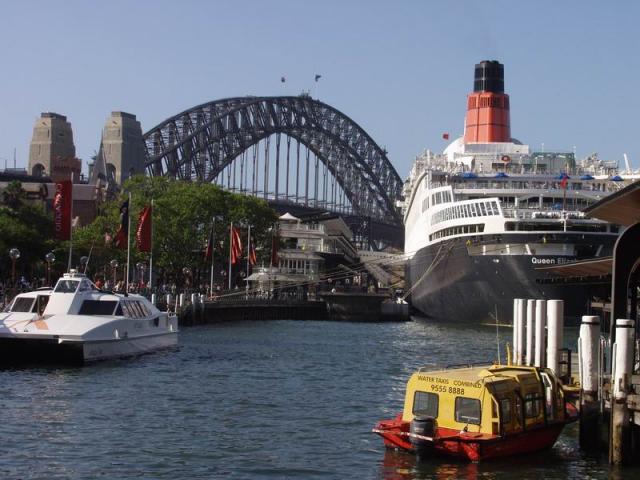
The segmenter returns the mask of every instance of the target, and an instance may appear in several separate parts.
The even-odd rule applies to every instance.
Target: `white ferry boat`
[[[53,362],[51,363],[81,363],[112,358],[132,356],[177,345],[178,323],[175,314],[160,311],[144,297],[137,295],[120,295],[98,289],[85,275],[73,271],[62,276],[53,289],[41,289],[17,295],[4,312],[0,314],[0,364]]]
[[[535,151],[510,136],[509,96],[504,93],[503,65],[495,61],[483,61],[475,67],[474,92],[468,95],[464,136],[456,139],[439,155],[428,151],[417,158],[404,188],[405,252],[408,258],[406,277],[412,305],[425,317],[449,321],[490,321],[497,314],[501,322],[512,317],[512,298],[552,298],[565,300],[565,313],[571,316],[587,312],[590,298],[596,296],[607,297],[608,291],[605,284],[558,284],[551,281],[536,267],[610,255],[618,233],[618,226],[585,217],[581,210],[626,185],[636,177],[619,175],[616,162],[601,161],[595,154],[576,162],[574,152]]]

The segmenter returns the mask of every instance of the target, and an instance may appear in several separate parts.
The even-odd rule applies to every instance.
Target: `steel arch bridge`
[[[337,213],[349,219],[357,234],[368,236],[369,242],[398,243],[398,234],[402,229],[402,217],[396,205],[401,198],[402,181],[381,147],[354,121],[336,109],[307,95],[274,97],[240,97],[221,99],[196,106],[167,119],[144,134],[146,149],[146,169],[150,175],[216,183],[230,190],[265,198],[270,204]]]

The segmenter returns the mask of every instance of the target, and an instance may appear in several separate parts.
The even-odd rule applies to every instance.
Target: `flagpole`
[[[127,255],[126,270],[125,291],[125,295],[128,295],[129,279],[130,252],[130,243],[131,221],[131,214],[130,216],[131,208],[131,192],[129,192],[129,199],[127,213],[128,220],[127,231]]]
[[[213,296],[213,289],[214,269],[214,265],[215,243],[215,216],[213,216],[212,221],[212,226],[211,245],[206,246],[211,250],[211,259],[210,280],[210,298],[214,297]]]
[[[248,300],[249,286],[248,278],[249,276],[250,261],[251,241],[251,226],[249,223],[248,227],[247,240],[247,252],[246,273],[245,280],[246,284],[245,289],[246,297]]]
[[[228,285],[229,290],[231,290],[232,286],[232,278],[231,280],[232,272],[232,262],[233,240],[233,222],[231,222],[230,231],[229,257],[229,270],[228,274],[229,278]]]
[[[71,195],[70,204],[70,216],[69,247],[68,270],[70,273],[72,264],[72,248],[73,236],[72,238],[73,230],[73,171],[71,171],[70,176],[71,185],[70,190],[70,197]]]
[[[153,280],[152,282],[153,276],[153,231],[154,223],[153,219],[154,205],[154,199],[151,199],[151,234],[150,257],[149,280],[149,291],[153,294]]]

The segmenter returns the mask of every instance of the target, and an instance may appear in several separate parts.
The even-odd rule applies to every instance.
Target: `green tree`
[[[74,248],[86,256],[91,249],[92,263],[106,272],[109,260],[115,257],[122,265],[126,260],[126,251],[115,249],[112,244],[105,243],[105,235],[114,237],[119,225],[119,207],[131,192],[132,201],[130,207],[131,231],[131,265],[141,261],[148,262],[148,254],[139,252],[135,247],[135,232],[139,215],[143,207],[154,201],[153,235],[154,270],[180,280],[183,267],[199,270],[208,271],[209,265],[204,264],[203,253],[213,219],[216,218],[215,231],[216,243],[223,241],[223,251],[228,251],[229,224],[233,221],[237,225],[251,225],[254,238],[259,246],[266,239],[271,242],[267,231],[277,219],[276,213],[262,200],[228,192],[211,183],[177,181],[161,177],[151,177],[137,176],[125,182],[120,198],[102,205],[98,216],[93,223],[80,229],[75,236]]]
[[[53,221],[51,217],[45,210],[44,205],[35,204],[27,201],[21,183],[15,181],[8,184],[1,194],[0,213],[0,278],[8,279],[10,275],[11,263],[7,252],[14,247],[19,249],[21,253],[20,259],[16,263],[16,275],[23,275],[29,278],[44,276],[44,255],[49,251],[56,248],[58,244],[53,238]]]

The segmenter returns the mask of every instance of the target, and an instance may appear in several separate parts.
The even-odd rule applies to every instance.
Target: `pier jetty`
[[[222,297],[208,300],[204,295],[194,294],[188,296],[184,294],[163,299],[162,308],[177,311],[181,326],[188,326],[240,320],[296,320],[301,321],[314,320],[364,322],[403,321],[409,320],[409,304],[393,301],[389,293],[345,291],[320,293],[315,300],[301,299],[274,299],[254,297]]]

